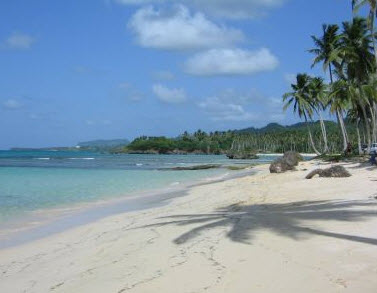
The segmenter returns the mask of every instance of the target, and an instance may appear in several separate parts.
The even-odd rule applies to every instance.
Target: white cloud
[[[199,0],[194,0],[193,3],[197,8],[215,16],[220,17],[232,19],[241,19],[254,18],[263,16],[270,10],[278,7],[288,0],[205,0],[207,1]]]
[[[110,120],[104,120],[102,121],[103,125],[111,125],[112,123],[112,121]]]
[[[212,49],[195,55],[186,61],[185,66],[185,71],[190,74],[203,76],[220,75],[241,75],[254,74],[260,72],[274,70],[279,64],[278,60],[267,48],[264,48],[254,51],[238,49]]]
[[[92,120],[85,120],[85,124],[89,126],[92,126],[96,124],[96,122]]]
[[[141,92],[132,85],[131,83],[127,82],[123,82],[118,85],[118,89],[116,89],[116,94],[117,96],[121,96],[122,98],[126,97],[126,99],[133,102],[137,102],[141,101],[144,97],[144,93]]]
[[[85,120],[85,124],[88,126],[96,126],[94,125],[103,126],[107,126],[112,124],[112,121],[110,120],[93,120],[87,119],[89,120]]]
[[[116,2],[121,4],[130,5],[140,5],[148,3],[157,2],[164,2],[160,0],[155,1],[157,0],[113,0]]]
[[[259,17],[263,16],[270,10],[276,8],[280,6],[289,0],[181,0],[180,2],[207,13],[217,17],[232,19],[243,19]],[[172,3],[177,2],[174,0],[113,0],[116,2],[121,4],[130,5],[141,5],[149,3]]]
[[[12,99],[9,99],[3,102],[3,107],[5,107],[7,109],[11,110],[15,110],[23,107],[24,105],[20,102],[16,100]]]
[[[7,38],[4,42],[4,46],[9,49],[21,50],[25,50],[30,49],[32,45],[35,41],[35,39],[31,36],[23,33],[15,32]]]
[[[119,84],[119,88],[122,89],[126,89],[124,90],[131,88],[132,85],[130,83],[126,82],[123,82]]]
[[[210,21],[201,13],[191,14],[189,10],[184,6],[180,5],[176,5],[173,10],[169,12],[160,10],[156,10],[151,6],[139,9],[132,17],[128,25],[131,30],[135,33],[137,41],[141,46],[152,48],[170,50],[179,50],[198,49],[228,46],[244,40],[244,35],[240,30],[228,28],[224,26],[220,26]]]
[[[216,97],[210,97],[197,105],[202,109],[209,115],[212,120],[217,121],[250,121],[255,119],[256,117],[251,113],[246,112],[243,106],[238,104],[230,103],[223,103],[220,98]]]
[[[280,122],[285,118],[285,116],[282,110],[282,103],[280,99],[271,98],[264,95],[255,90],[242,93],[232,89],[228,89],[214,96],[206,98],[202,102],[198,103],[198,107],[204,111],[212,121],[248,121],[260,124],[271,122],[271,121]]]
[[[157,80],[165,81],[172,80],[176,77],[175,76],[172,72],[162,70],[164,71],[158,71],[153,73],[153,78]]]
[[[136,90],[134,90],[130,91],[127,95],[127,99],[133,102],[138,102],[142,100],[143,100],[144,96],[144,94]]]
[[[30,119],[35,120],[42,118],[41,117],[41,115],[34,113],[30,113],[29,116]]]
[[[167,103],[169,103],[176,104],[185,102],[187,99],[185,91],[183,89],[179,89],[173,88],[171,89],[167,87],[160,84],[157,84],[152,87],[153,91],[160,101]]]
[[[284,77],[285,81],[289,84],[292,84],[296,82],[296,74],[286,73],[285,75],[284,73]]]

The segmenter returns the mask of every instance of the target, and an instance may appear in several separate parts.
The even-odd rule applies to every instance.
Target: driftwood
[[[319,175],[319,177],[332,178],[340,178],[349,177],[352,175],[342,166],[335,166],[325,169],[318,169],[314,170],[307,175],[306,178],[307,179],[312,179],[314,176]]]

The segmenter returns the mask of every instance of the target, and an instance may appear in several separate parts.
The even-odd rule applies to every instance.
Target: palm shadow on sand
[[[163,222],[147,226],[151,227],[171,225],[185,226],[192,225],[197,225],[175,239],[174,243],[179,244],[183,244],[212,229],[219,227],[224,227],[228,228],[227,237],[236,242],[251,244],[254,236],[254,232],[262,230],[268,230],[281,235],[297,240],[303,239],[313,235],[335,238],[373,245],[377,245],[377,239],[322,230],[315,227],[315,221],[320,220],[326,220],[346,222],[352,222],[363,221],[377,216],[377,200],[362,200],[358,201],[305,201],[283,204],[231,205],[208,214],[193,214],[177,215],[158,218],[166,222]]]

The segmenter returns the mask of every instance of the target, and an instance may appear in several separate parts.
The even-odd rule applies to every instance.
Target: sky
[[[321,66],[311,69],[312,56],[306,51],[313,46],[310,35],[321,35],[322,23],[339,23],[352,17],[350,0],[114,0],[1,0],[0,5],[0,149],[23,147],[71,146],[81,141],[97,139],[134,138],[143,135],[176,136],[186,130],[190,132],[200,129],[207,131],[261,127],[274,121],[286,125],[300,121],[291,111],[282,111],[282,94],[288,90],[295,74],[304,72],[325,77]]]

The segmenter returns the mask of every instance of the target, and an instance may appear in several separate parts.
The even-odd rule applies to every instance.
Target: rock
[[[285,152],[283,157],[289,165],[293,166],[297,166],[299,162],[304,160],[302,156],[297,152],[291,151],[287,151],[289,152]]]
[[[289,170],[294,170],[295,168],[296,167],[288,163],[284,157],[276,159],[273,163],[272,162],[269,169],[270,171],[270,173],[282,173]]]
[[[303,160],[302,156],[298,153],[296,152],[290,151],[285,153],[283,157],[281,158],[276,159],[270,166],[270,173],[282,173],[286,171],[293,170],[295,170],[295,166],[297,166],[299,162]]]
[[[160,153],[156,150],[131,150],[126,152],[129,154],[146,154],[151,155],[151,154],[155,155]]]
[[[258,159],[258,157],[255,152],[249,151],[240,151],[238,152],[230,151],[226,154],[229,159],[234,159],[247,160]]]
[[[342,166],[341,166],[337,165],[339,166],[335,166],[325,169],[318,169],[314,170],[307,175],[306,178],[307,179],[312,179],[314,176],[319,175],[319,177],[332,178],[340,178],[349,177],[352,175]]]
[[[220,166],[222,165],[211,164],[207,164],[205,165],[199,165],[183,167],[164,168],[158,169],[161,170],[170,170],[177,171],[194,170],[201,170],[214,169],[222,167]]]

